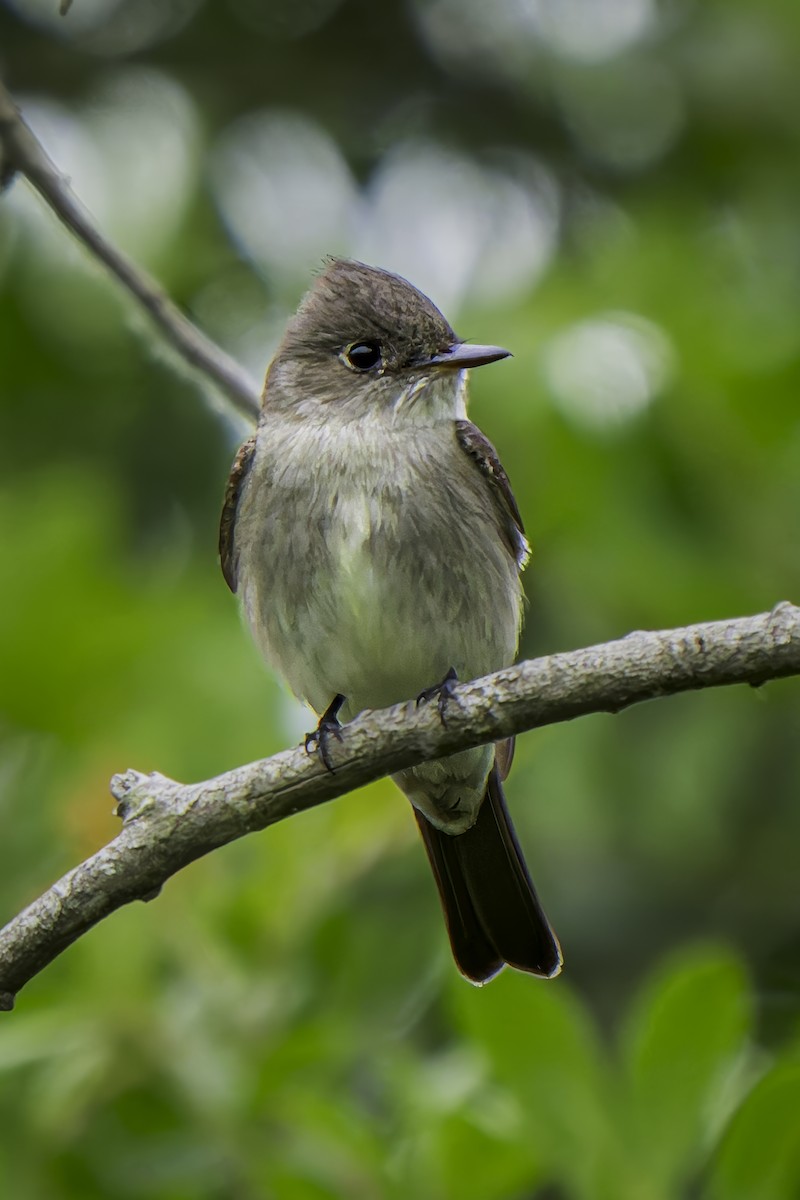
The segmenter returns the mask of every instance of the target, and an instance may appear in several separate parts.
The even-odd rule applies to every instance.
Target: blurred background
[[[106,233],[156,277],[199,323],[260,380],[285,320],[326,253],[349,254],[403,273],[434,298],[464,337],[508,345],[515,358],[474,378],[470,413],[500,449],[533,543],[524,657],[611,639],[630,631],[754,613],[800,595],[800,9],[790,0],[426,0],[374,4],[361,0],[76,0],[64,19],[55,0],[0,2],[0,70],[31,125]],[[508,796],[533,873],[565,950],[565,974],[550,984],[507,973],[482,991],[463,983],[452,965],[432,880],[406,803],[386,781],[222,850],[174,878],[155,902],[116,913],[32,983],[0,1022],[0,1181],[14,1200],[432,1198],[555,1200],[796,1197],[800,1192],[800,690],[795,680],[679,697],[522,736]],[[247,428],[216,405],[20,179],[0,199],[0,895],[4,920],[117,831],[107,779],[129,765],[193,781],[284,748],[310,723],[259,663],[216,563],[217,521],[229,463]]]

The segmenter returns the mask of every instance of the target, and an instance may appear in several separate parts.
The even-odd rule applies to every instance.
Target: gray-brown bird
[[[357,262],[332,259],[292,317],[267,374],[258,430],[240,449],[231,473],[221,521],[220,554],[226,581],[240,595],[255,641],[268,664],[322,717],[314,738],[326,760],[331,736],[339,733],[338,712],[346,717],[418,697],[446,703],[452,679],[470,680],[513,663],[523,611],[520,573],[529,553],[517,504],[493,446],[466,416],[467,370],[508,356],[502,348],[462,343],[434,304],[404,278]],[[456,963],[467,978],[482,984],[507,964],[540,976],[553,977],[562,967],[559,945],[538,900],[507,811],[502,788],[513,754],[513,739],[423,764],[393,776],[412,804],[436,879]]]

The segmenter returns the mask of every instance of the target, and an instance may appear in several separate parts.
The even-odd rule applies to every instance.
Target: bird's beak
[[[511,356],[511,352],[503,348],[489,345],[475,345],[463,343],[456,343],[443,352],[433,356],[429,360],[430,365],[445,369],[462,370],[487,364]]]

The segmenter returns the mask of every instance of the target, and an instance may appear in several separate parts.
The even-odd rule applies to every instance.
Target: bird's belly
[[[318,713],[339,692],[347,697],[345,716],[407,700],[441,680],[452,666],[464,680],[507,665],[515,654],[519,611],[519,594],[514,564],[477,560],[462,537],[434,528],[421,532],[418,521],[386,523],[386,513],[361,497],[339,504],[324,522],[324,536],[304,547],[308,563],[278,564],[262,594],[245,598],[256,638],[263,652],[286,679],[293,691],[307,700]],[[287,585],[302,572],[302,591]]]
[[[451,629],[430,591],[414,588],[412,573],[390,569],[379,571],[367,553],[355,554],[342,559],[332,590],[336,613],[335,627],[323,648],[317,665],[320,679],[326,679],[326,687],[347,695],[349,716],[366,708],[379,708],[415,697],[425,688],[441,680],[457,659],[465,671],[467,629]],[[319,623],[314,613],[311,624]]]

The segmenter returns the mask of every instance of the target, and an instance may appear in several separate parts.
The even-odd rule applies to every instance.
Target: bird
[[[268,665],[320,718],[305,744],[332,768],[331,750],[344,718],[409,700],[437,703],[443,720],[456,680],[470,680],[512,664],[517,652],[524,603],[520,575],[530,553],[516,499],[493,445],[466,416],[467,371],[510,356],[504,348],[462,342],[430,298],[395,273],[349,259],[331,258],[319,273],[288,324],[267,372],[257,430],[240,448],[230,473],[220,524],[220,561],[227,585],[239,596],[256,645]],[[514,756],[513,738],[400,770],[392,778],[411,803],[435,879],[456,966],[478,986],[493,978],[506,965],[542,978],[554,977],[562,967],[561,948],[539,901],[510,818],[502,787]]]

